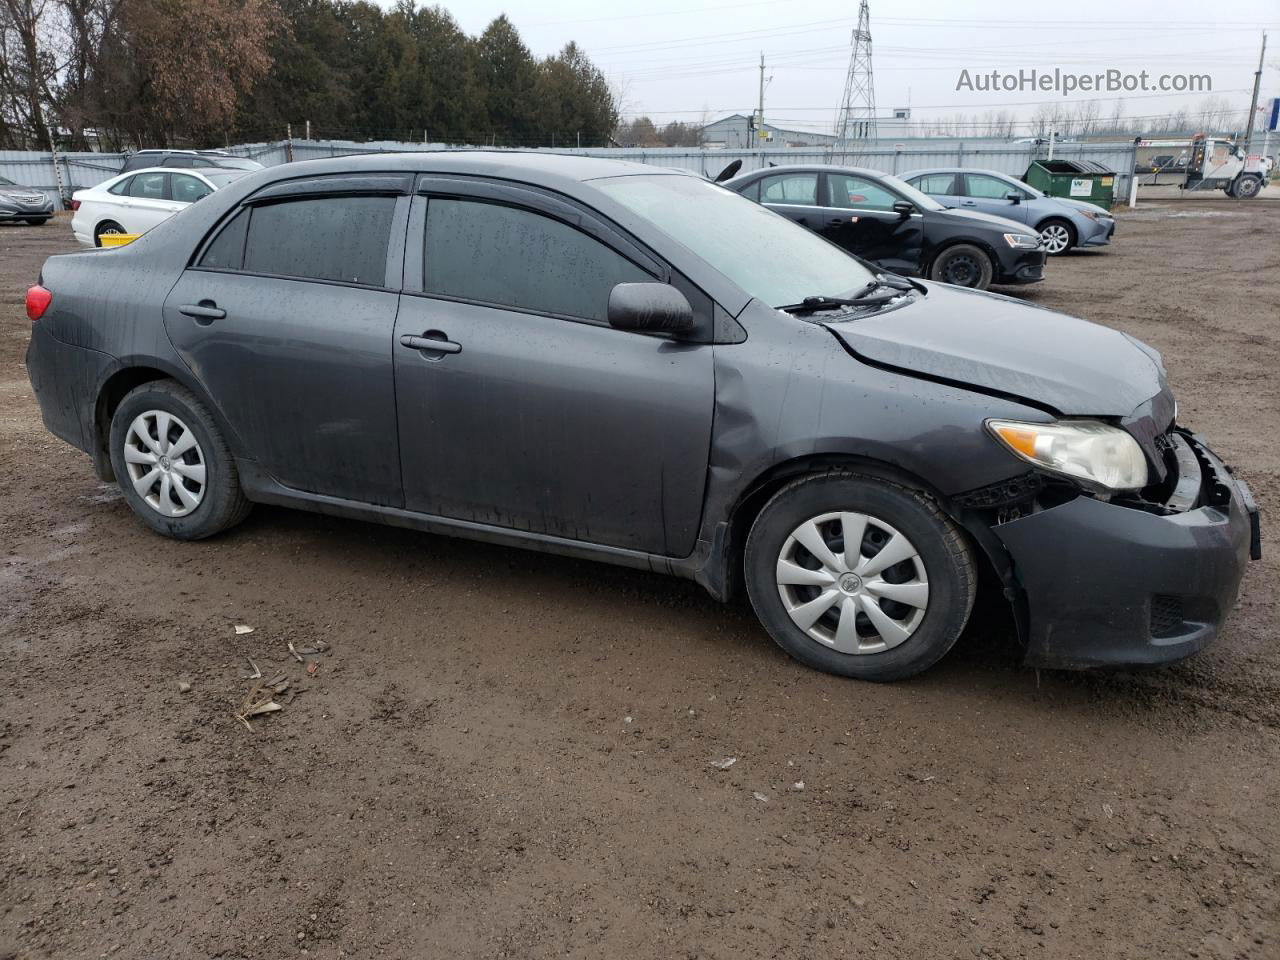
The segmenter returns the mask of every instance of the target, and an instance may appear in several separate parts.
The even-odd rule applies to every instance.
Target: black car
[[[984,290],[991,284],[1024,284],[1042,280],[1046,254],[1038,235],[1024,224],[993,215],[948,209],[898,178],[862,168],[823,166],[783,166],[756,171],[728,180],[724,185],[815,231],[850,252],[898,274],[923,277],[955,285]]]
[[[52,217],[54,212],[54,201],[51,196],[38,189],[19,184],[0,175],[0,222],[22,221],[32,225],[42,225]]]
[[[212,167],[250,171],[264,169],[263,164],[249,158],[237,156],[223,151],[211,150],[144,149],[129,155],[119,172],[124,173],[140,169],[156,167],[166,167],[190,169]]]
[[[253,503],[272,503],[688,576],[722,599],[743,583],[765,628],[793,656],[824,671],[878,680],[910,676],[937,661],[956,641],[973,605],[980,566],[989,565],[1013,606],[1029,664],[1073,667],[1168,660],[1192,654],[1218,633],[1257,541],[1256,510],[1248,491],[1201,440],[1174,423],[1175,404],[1158,353],[1120,332],[993,295],[877,273],[819,237],[699,176],[602,159],[507,152],[436,152],[308,161],[246,175],[121,248],[50,257],[26,300],[33,325],[27,367],[47,428],[90,455],[99,477],[117,480],[131,508],[155,532],[185,540],[214,536],[244,518]]]

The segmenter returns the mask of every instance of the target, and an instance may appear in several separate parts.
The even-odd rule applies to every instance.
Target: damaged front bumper
[[[1213,640],[1234,603],[1246,565],[1261,555],[1258,510],[1249,489],[1197,438],[1181,433],[1173,435],[1182,450],[1182,472],[1165,504],[1109,502],[1082,495],[991,527],[1009,554],[1013,576],[1025,599],[1026,663],[1038,667],[1075,668],[1162,663],[1190,656]]]

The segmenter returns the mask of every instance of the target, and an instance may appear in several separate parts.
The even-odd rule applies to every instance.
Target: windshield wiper
[[[847,298],[819,295],[806,297],[799,303],[781,306],[776,309],[790,313],[805,313],[838,308],[844,306],[856,307],[882,305],[900,297],[915,288],[910,282],[900,278],[878,277],[861,288],[853,297]],[[867,295],[882,287],[885,292],[872,295]]]

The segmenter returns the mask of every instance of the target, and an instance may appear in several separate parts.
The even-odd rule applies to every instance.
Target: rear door
[[[169,174],[162,172],[143,172],[134,176],[129,183],[126,194],[121,200],[123,211],[121,224],[128,233],[144,233],[173,214],[175,208],[170,198],[169,187]]]
[[[921,262],[923,243],[923,221],[919,212],[905,215],[893,209],[894,204],[905,199],[869,177],[840,173],[826,173],[823,185],[825,202],[823,235],[851,252],[893,271],[906,274],[918,272]]]
[[[965,195],[961,202],[961,209],[972,209],[997,215],[1020,222],[1028,222],[1027,204],[1006,199],[1011,194],[1016,194],[1023,199],[1029,198],[1029,194],[999,178],[984,174],[965,173],[963,177],[965,188]]]
[[[605,319],[609,294],[615,284],[668,279],[670,269],[588,211],[541,193],[514,187],[424,178],[410,224],[403,297],[396,326],[395,370],[401,456],[407,508],[444,517],[669,556],[687,556],[693,549],[699,525],[708,463],[714,396],[712,344],[612,329]],[[711,302],[686,284],[684,288],[710,336]]]
[[[371,176],[315,179],[275,185],[230,216],[173,288],[164,305],[165,325],[173,344],[236,433],[259,470],[290,489],[390,507],[402,505],[392,354],[410,177]]]
[[[791,172],[766,176],[758,182],[759,202],[771,209],[815,231],[820,231],[824,222],[822,206],[819,197],[819,174],[815,172]]]

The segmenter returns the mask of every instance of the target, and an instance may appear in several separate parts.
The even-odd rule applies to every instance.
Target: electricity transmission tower
[[[839,157],[845,157],[855,149],[855,142],[876,139],[876,129],[874,84],[868,0],[861,0],[858,24],[852,35],[852,50],[837,127],[834,151]]]

